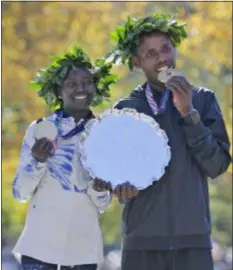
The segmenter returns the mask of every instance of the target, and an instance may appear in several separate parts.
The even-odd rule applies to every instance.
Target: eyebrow
[[[155,52],[159,51],[154,48],[148,48],[150,49],[146,49],[145,52],[152,52],[157,51]],[[168,43],[164,43],[161,45],[161,49],[162,48],[166,46],[170,46],[170,44]]]

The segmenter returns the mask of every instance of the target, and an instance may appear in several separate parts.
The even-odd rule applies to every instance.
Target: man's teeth
[[[160,71],[158,72],[165,71],[168,69],[168,66],[165,66],[157,70]]]

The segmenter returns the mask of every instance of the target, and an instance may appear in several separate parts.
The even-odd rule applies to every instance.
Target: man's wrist
[[[198,112],[198,111],[193,108],[187,115],[182,117],[181,119],[181,123],[183,123],[185,125],[195,125],[200,122],[201,118],[200,120],[200,116]]]
[[[180,113],[182,118],[187,117],[189,114],[190,116],[190,114],[194,109],[194,108],[191,104],[190,106],[185,109],[186,110],[180,111]]]

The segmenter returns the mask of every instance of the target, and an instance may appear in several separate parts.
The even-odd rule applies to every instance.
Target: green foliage
[[[35,80],[31,82],[30,87],[38,92],[39,96],[43,98],[46,102],[50,109],[59,109],[61,105],[61,101],[58,97],[58,91],[65,79],[70,70],[75,67],[84,68],[88,69],[93,75],[97,88],[93,101],[92,105],[96,106],[103,102],[104,99],[108,99],[110,96],[110,90],[109,86],[114,83],[115,83],[116,77],[115,75],[110,73],[112,67],[111,63],[106,64],[104,58],[96,60],[94,64],[92,64],[89,58],[82,48],[75,43],[64,55],[51,57],[52,63],[45,69],[40,69],[36,74]]]
[[[131,58],[138,46],[139,45],[140,37],[143,33],[149,33],[156,30],[160,32],[168,35],[170,39],[173,46],[176,47],[180,45],[181,41],[187,37],[187,35],[184,27],[186,24],[178,21],[174,19],[174,14],[173,16],[163,13],[155,13],[143,18],[137,19],[133,17],[128,16],[127,21],[123,25],[117,26],[115,32],[110,33],[110,36],[115,43],[117,44],[115,50],[112,51],[108,57],[116,64],[119,60],[123,63],[127,62],[130,70],[134,69],[133,68]]]

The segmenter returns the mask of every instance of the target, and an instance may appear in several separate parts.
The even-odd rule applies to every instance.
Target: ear
[[[176,48],[172,45],[172,49],[173,47],[172,52],[173,56],[175,59],[177,55],[177,51]]]
[[[57,91],[57,98],[61,100],[62,100],[62,88],[60,85]]]
[[[139,57],[135,55],[133,55],[132,58],[132,63],[135,68],[141,68]]]

